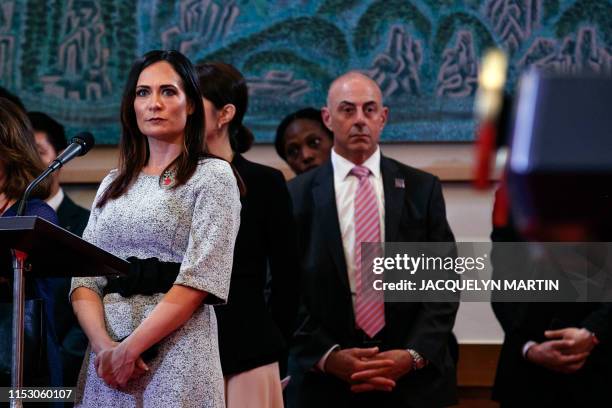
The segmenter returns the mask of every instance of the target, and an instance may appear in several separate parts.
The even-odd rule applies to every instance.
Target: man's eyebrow
[[[355,106],[355,104],[351,102],[345,100],[341,101],[338,105],[338,106],[347,105],[351,106]]]

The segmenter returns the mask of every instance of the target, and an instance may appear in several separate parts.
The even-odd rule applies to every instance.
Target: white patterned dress
[[[187,184],[173,190],[159,186],[159,177],[140,174],[127,193],[115,200],[109,200],[102,209],[94,205],[117,173],[113,170],[102,182],[95,199],[88,225],[83,235],[84,239],[124,259],[133,256],[142,259],[157,257],[160,261],[181,263],[180,271],[175,283],[209,292],[208,300],[217,298],[224,302],[228,295],[235,239],[239,227],[240,213],[239,193],[236,180],[228,163],[217,159],[203,159]],[[94,353],[88,352],[82,367],[77,388],[77,406],[94,407],[224,407],[224,384],[219,357],[216,319],[212,305],[202,304],[184,325],[160,342],[159,354],[148,363],[150,371],[120,391],[109,387],[97,376],[93,363]],[[128,336],[148,316],[164,295],[156,294],[151,296],[137,295],[127,298],[114,293],[103,298],[106,327],[114,341]],[[106,282],[106,278],[73,278],[72,289],[87,287],[101,295]]]

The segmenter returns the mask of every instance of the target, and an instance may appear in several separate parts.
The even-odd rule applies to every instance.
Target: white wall
[[[474,190],[468,183],[444,183],[443,190],[447,207],[447,217],[458,242],[475,242],[488,241],[491,230],[491,219],[494,189],[491,188],[483,192]],[[470,343],[487,344],[492,343],[501,344],[503,337],[503,333],[493,313],[489,303],[461,302],[454,330],[459,342],[465,344]]]

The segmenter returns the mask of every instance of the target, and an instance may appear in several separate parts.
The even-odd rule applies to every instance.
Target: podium
[[[126,275],[130,267],[128,262],[105,251],[69,232],[37,216],[24,216],[20,217],[0,217],[0,253],[11,252],[13,260],[13,314],[11,379],[13,388],[21,388],[23,384],[23,367],[25,276],[32,277],[114,276]],[[10,407],[22,407],[21,400],[13,400]]]

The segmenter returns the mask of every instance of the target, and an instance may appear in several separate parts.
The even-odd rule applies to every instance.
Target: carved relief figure
[[[0,82],[6,86],[11,86],[13,82],[14,58],[14,50],[15,38],[11,31],[15,6],[14,1],[4,1],[0,3]]]
[[[446,96],[456,98],[464,97],[473,95],[477,87],[478,66],[477,57],[474,48],[472,34],[468,31],[462,30],[457,33],[456,43],[454,47],[446,49],[443,54],[443,62],[439,71],[438,75],[436,91],[436,96]]]
[[[396,95],[405,94],[418,95],[420,92],[420,87],[419,70],[422,63],[422,55],[423,55],[421,42],[413,39],[409,34],[405,33],[404,28],[396,25],[392,27],[385,52],[376,56],[368,73],[379,85],[383,93],[383,98],[388,98]]]
[[[199,48],[204,48],[226,37],[231,30],[240,12],[234,1],[227,1],[220,5],[210,0],[182,0],[179,5],[180,12],[177,23],[163,32],[161,38],[164,49],[176,49],[185,54],[189,54]]]

